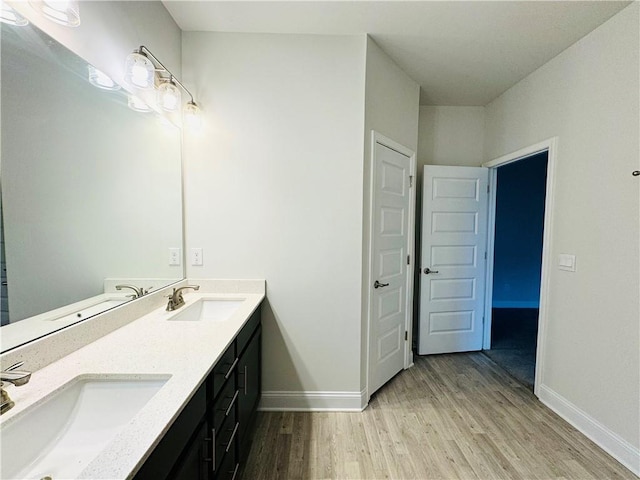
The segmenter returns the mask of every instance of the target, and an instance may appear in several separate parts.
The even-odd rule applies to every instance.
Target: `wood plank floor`
[[[531,392],[485,356],[479,353],[418,357],[414,367],[396,376],[375,395],[364,412],[346,413],[259,412],[255,437],[242,477],[246,480],[293,479],[425,479],[633,479],[637,478],[585,437],[539,402]]]

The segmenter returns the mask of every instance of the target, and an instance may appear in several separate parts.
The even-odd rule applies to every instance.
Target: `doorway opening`
[[[493,277],[491,304],[491,348],[484,350],[485,354],[510,373],[515,378],[533,390],[534,385],[540,299],[540,288],[544,231],[545,201],[547,174],[548,152],[544,151],[496,168],[494,185],[495,191],[495,215]]]
[[[548,309],[550,287],[549,276],[553,263],[551,255],[553,233],[552,229],[553,223],[555,180],[555,171],[558,137],[553,137],[538,143],[488,162],[482,165],[489,169],[489,180],[491,187],[491,191],[489,199],[489,227],[486,271],[487,275],[487,287],[485,293],[484,329],[483,350],[488,350],[492,348],[493,301],[495,241],[496,200],[498,169],[507,165],[524,161],[539,154],[546,154],[546,177],[544,195],[544,203],[541,263],[539,278],[539,302],[537,320],[537,330],[535,352],[535,372],[533,388],[534,395],[539,397],[545,369],[544,365],[549,316]]]

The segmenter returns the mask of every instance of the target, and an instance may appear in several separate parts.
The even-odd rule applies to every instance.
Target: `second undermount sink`
[[[168,319],[174,321],[199,321],[222,322],[230,318],[237,309],[244,303],[244,299],[202,299],[187,307],[177,314]]]
[[[0,433],[2,463],[0,467],[0,479],[38,479],[49,478],[53,480],[75,478],[115,437],[166,382],[170,376],[151,375],[140,378],[106,378],[82,375],[71,381],[36,404],[3,423]]]

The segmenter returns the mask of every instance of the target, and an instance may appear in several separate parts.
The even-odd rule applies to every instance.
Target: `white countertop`
[[[12,386],[5,387],[15,404],[14,408],[2,416],[0,426],[23,412],[49,394],[81,374],[96,376],[118,374],[130,376],[170,375],[169,380],[136,415],[105,449],[82,472],[78,478],[91,479],[129,479],[144,462],[228,346],[264,298],[264,294],[232,293],[184,293],[186,305],[173,312],[166,312],[164,306],[155,310],[33,373],[29,383],[19,388]],[[170,317],[176,315],[201,298],[212,299],[245,299],[228,320],[221,322],[191,321],[166,321]]]

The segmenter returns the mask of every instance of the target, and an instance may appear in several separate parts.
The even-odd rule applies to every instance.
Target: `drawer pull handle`
[[[225,452],[229,453],[228,452],[232,445],[240,423],[236,422],[233,432],[226,447]]]
[[[233,471],[233,475],[231,479],[231,480],[235,480],[237,474],[239,469],[240,464],[238,463],[237,462],[235,469]]]
[[[225,380],[229,378],[229,377],[233,371],[239,360],[239,359],[237,356],[236,358],[226,374],[224,375]]]
[[[248,371],[248,367],[246,364],[244,367],[244,395],[246,396],[248,393],[247,377]]]
[[[225,415],[226,416],[228,416],[237,399],[239,391],[237,389],[236,391],[231,402],[226,410]]]
[[[215,428],[212,428],[212,449],[211,447],[212,455],[212,471],[215,471],[216,463],[216,432]]]

